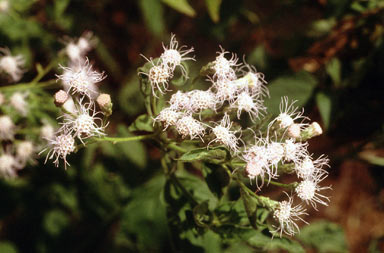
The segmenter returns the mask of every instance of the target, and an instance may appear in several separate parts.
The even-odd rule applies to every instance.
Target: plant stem
[[[93,139],[97,142],[108,141],[113,143],[114,144],[122,142],[138,141],[147,139],[151,139],[155,136],[152,134],[148,134],[150,135],[133,136],[127,137],[109,137],[107,136]]]
[[[281,183],[274,181],[270,180],[269,183],[276,186],[285,188],[290,189],[295,189],[297,187],[298,183],[296,182],[288,184]]]
[[[175,186],[179,188],[188,199],[192,202],[193,206],[195,206],[199,204],[191,194],[180,182],[177,177],[173,174],[171,174],[170,177],[171,180]]]
[[[171,149],[179,152],[184,153],[188,152],[189,151],[179,146],[174,143],[171,143],[166,146]]]
[[[51,86],[55,86],[57,84],[56,80],[48,80],[48,81],[33,83],[32,82],[28,83],[21,83],[13,85],[9,85],[0,87],[0,90],[24,90],[40,88],[46,88]]]

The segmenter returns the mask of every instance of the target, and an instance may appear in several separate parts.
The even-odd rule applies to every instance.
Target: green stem
[[[174,185],[179,188],[188,199],[192,202],[193,206],[195,206],[199,204],[191,194],[180,182],[177,177],[173,174],[171,174],[170,177],[171,180]]]
[[[297,182],[292,183],[288,184],[281,183],[274,181],[270,180],[269,183],[276,186],[281,187],[288,189],[291,189],[292,190],[296,188],[298,184]]]
[[[114,144],[122,142],[138,141],[147,139],[151,139],[155,136],[152,134],[148,135],[135,136],[125,137],[106,137],[108,136],[98,138],[94,138],[95,142],[99,142],[106,141],[112,142]]]
[[[166,146],[171,149],[179,152],[184,153],[188,152],[189,151],[185,149],[179,146],[178,147],[175,143],[171,143]]]
[[[237,177],[236,176],[236,180],[242,189],[248,193],[257,200],[258,203],[257,204],[264,207],[271,209],[269,210],[274,210],[274,209],[278,204],[278,202],[271,199],[270,198],[258,195],[255,193],[250,189]]]
[[[35,83],[29,82],[31,83],[21,83],[13,85],[9,85],[0,87],[0,90],[24,90],[42,88],[46,88],[51,86],[55,86],[57,84],[56,80],[49,80],[47,81]]]
[[[45,68],[37,72],[39,73],[37,75],[31,82],[32,85],[36,85],[49,71],[51,71],[52,68],[57,65],[58,61],[59,60],[52,60]]]

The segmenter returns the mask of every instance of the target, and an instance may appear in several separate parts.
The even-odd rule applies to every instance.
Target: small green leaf
[[[361,152],[360,151],[359,156],[360,158],[374,165],[380,166],[384,166],[384,157],[377,154],[379,153],[374,151],[376,150],[366,150]]]
[[[208,10],[208,12],[212,20],[216,23],[219,21],[220,17],[220,6],[222,2],[222,0],[205,0],[206,5]]]
[[[140,115],[129,127],[128,130],[132,132],[136,131],[140,131],[153,132],[153,119],[149,116],[146,114],[142,114],[144,115]]]
[[[48,234],[53,235],[51,236],[56,236],[67,226],[69,222],[69,218],[67,216],[63,211],[59,210],[52,210],[46,214],[44,218],[44,227]]]
[[[241,188],[240,187],[240,192],[247,215],[251,226],[257,229],[257,203],[251,195],[246,191]]]
[[[146,24],[149,29],[154,35],[159,36],[165,31],[165,26],[163,10],[163,6],[162,6],[160,1],[156,0],[140,0],[139,3],[140,8]]]
[[[323,121],[324,127],[326,129],[328,129],[330,123],[332,107],[332,102],[329,96],[326,94],[322,92],[320,92],[316,94],[316,102],[321,116]]]
[[[226,159],[227,153],[226,149],[222,147],[217,147],[210,149],[204,148],[200,148],[192,150],[182,155],[178,160],[186,162],[197,161],[195,160],[212,162],[212,160],[217,160],[221,161]]]
[[[349,252],[347,247],[346,240],[344,233],[342,229],[339,225],[330,222],[324,221],[318,221],[311,224],[302,228],[300,234],[297,235],[298,239],[304,243],[307,246],[314,248],[316,252],[323,253],[331,252],[336,253],[342,253]]]
[[[192,17],[196,15],[196,13],[195,11],[188,2],[187,0],[162,0],[163,2],[172,8],[188,16]]]
[[[270,94],[270,99],[266,99],[265,104],[268,109],[268,112],[277,115],[279,114],[279,106],[281,101],[281,97],[286,96],[291,100],[298,100],[294,105],[299,107],[304,106],[311,97],[313,90],[317,84],[317,80],[310,74],[303,71],[290,76],[282,77],[276,79],[270,82],[268,86]]]
[[[333,82],[336,87],[340,85],[341,81],[341,63],[339,59],[337,58],[333,58],[328,62],[326,66],[326,70]]]

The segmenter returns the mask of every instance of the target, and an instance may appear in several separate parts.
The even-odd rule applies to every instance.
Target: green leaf
[[[204,201],[204,202],[198,205],[193,208],[193,214],[195,222],[198,226],[208,228],[212,220],[212,216],[210,211],[209,210],[207,201]]]
[[[283,77],[278,78],[270,82],[268,86],[270,94],[270,99],[266,99],[265,104],[268,109],[268,112],[278,116],[279,112],[279,107],[281,100],[282,96],[287,96],[291,100],[298,100],[294,105],[300,107],[304,106],[311,97],[314,89],[317,84],[317,80],[313,76],[307,72],[302,71],[289,76]]]
[[[147,164],[147,156],[146,149],[143,143],[139,141],[132,141],[134,142],[129,142],[123,143],[125,142],[115,144],[118,149],[123,153],[125,157],[131,161],[134,164],[140,168],[145,168]],[[124,125],[119,125],[118,128],[118,136],[125,137],[133,136]]]
[[[124,84],[118,95],[118,101],[120,106],[123,110],[125,112],[129,115],[131,116],[136,115],[141,112],[143,111],[144,105],[144,99],[141,93],[140,92],[140,87],[138,83],[138,80],[136,75],[134,75]]]
[[[162,0],[163,2],[172,8],[188,16],[192,17],[196,15],[196,13],[195,11],[188,2],[187,0]]]
[[[129,127],[128,130],[132,132],[136,131],[140,131],[153,132],[153,120],[149,115],[145,114],[142,114],[144,115],[140,115]]]
[[[203,174],[207,183],[208,186],[212,193],[213,193],[219,198],[223,197],[224,192],[224,188],[228,186],[230,182],[231,178],[231,176],[222,166],[218,166],[213,164],[204,164],[203,167]]]
[[[165,26],[163,8],[160,1],[156,0],[139,0],[139,5],[144,18],[144,20],[147,26],[152,33],[157,36],[161,36],[161,35],[165,30]]]
[[[17,253],[18,251],[14,244],[8,241],[0,241],[0,252],[3,253]]]
[[[50,210],[44,217],[44,227],[48,234],[52,235],[53,236],[58,236],[63,229],[68,226],[69,222],[69,218],[67,216],[63,211],[59,210]]]
[[[384,157],[379,155],[375,150],[367,150],[360,152],[359,155],[360,158],[374,165],[383,166],[384,166]]]
[[[282,237],[283,238],[275,237],[272,239],[266,230],[262,231],[255,231],[255,235],[250,238],[246,241],[252,246],[266,251],[277,250],[284,250],[284,252],[295,253],[305,253],[305,251],[301,245],[298,242],[288,238]]]
[[[220,10],[220,6],[222,2],[222,0],[205,0],[206,5],[208,10],[208,12],[212,20],[216,23],[218,22],[220,18],[219,14]]]
[[[302,241],[306,246],[313,248],[316,252],[323,253],[331,252],[334,253],[340,253],[349,252],[347,246],[346,239],[344,233],[342,229],[339,225],[326,221],[318,221],[311,224],[302,228],[300,234],[297,235],[298,239]]]
[[[330,96],[322,92],[320,92],[316,94],[316,102],[321,116],[323,121],[324,128],[327,129],[328,129],[330,123],[332,107],[332,102]]]
[[[257,229],[257,203],[253,197],[246,191],[241,188],[240,187],[240,192],[247,215],[251,226]]]
[[[228,151],[225,148],[221,147],[215,147],[211,149],[204,148],[200,148],[189,151],[188,152],[183,154],[178,160],[186,162],[197,161],[205,161],[212,162],[212,160],[217,160],[221,161],[225,160]]]
[[[333,82],[336,87],[340,85],[341,81],[341,63],[339,59],[337,58],[332,58],[326,65],[326,70]]]

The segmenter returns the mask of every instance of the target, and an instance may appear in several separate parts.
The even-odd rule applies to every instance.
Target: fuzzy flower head
[[[173,74],[166,65],[159,63],[161,64],[155,64],[153,60],[151,58],[149,59],[142,55],[142,57],[146,59],[152,66],[149,70],[148,73],[144,72],[140,72],[137,74],[141,75],[140,74],[147,76],[149,81],[151,85],[153,95],[157,98],[156,91],[158,89],[161,94],[165,94],[168,91],[169,81],[173,76]]]
[[[14,137],[15,126],[11,118],[7,115],[2,115],[4,116],[0,116],[0,140],[12,140]]]
[[[176,122],[176,129],[179,134],[184,138],[188,136],[191,138],[189,139],[194,139],[198,137],[203,141],[202,137],[203,137],[205,133],[205,129],[204,125],[200,122],[196,120],[190,115],[186,115],[182,117]]]
[[[40,129],[40,136],[42,139],[49,140],[53,138],[55,133],[55,129],[54,128],[51,124],[45,123]]]
[[[15,157],[9,154],[5,153],[1,155],[0,156],[0,174],[5,178],[14,178],[17,176],[16,171],[21,168],[19,166],[19,165]]]
[[[82,36],[78,39],[76,40],[72,39],[68,39],[68,42],[66,43],[65,52],[69,58],[72,63],[77,63],[84,62],[86,56],[89,51],[95,46],[96,42],[92,37],[94,37],[93,36],[92,32],[84,32]]]
[[[276,118],[271,122],[269,126],[271,126],[276,122],[279,128],[281,129],[285,129],[295,123],[295,121],[299,120],[303,121],[304,119],[308,119],[304,116],[301,115],[303,115],[303,111],[297,111],[298,108],[293,105],[297,101],[293,101],[290,105],[288,98],[289,97],[283,97],[281,102],[280,105],[280,113],[277,118]],[[300,121],[300,126],[304,126],[308,124],[301,123]]]
[[[97,85],[96,84],[102,81],[105,77],[104,73],[100,73],[96,71],[92,70],[92,66],[87,59],[84,63],[78,63],[77,66],[71,68],[67,67],[61,67],[64,71],[62,75],[57,75],[58,79],[62,81],[64,87],[67,92],[71,92],[71,94],[79,94],[83,96],[86,96],[91,99],[96,98],[99,94]]]
[[[259,98],[266,96],[269,96],[269,91],[267,87],[266,86],[267,83],[264,78],[264,74],[260,72],[257,72],[256,68],[255,67],[248,64],[244,62],[244,64],[239,70],[243,75],[244,76],[234,81],[235,85],[236,84],[240,90],[249,92],[252,96],[255,96]]]
[[[279,142],[275,142],[273,141],[269,143],[268,144],[266,148],[267,148],[267,159],[270,165],[270,166],[277,168],[278,164],[283,158],[285,153],[284,144]]]
[[[296,142],[292,139],[286,139],[284,145],[284,155],[283,160],[287,162],[292,162],[296,164],[299,164],[304,158],[308,157],[308,150],[307,152],[308,143]]]
[[[174,34],[172,34],[169,46],[167,47],[163,45],[164,51],[161,55],[160,58],[162,63],[165,67],[169,69],[169,71],[173,73],[173,72],[177,66],[180,66],[183,76],[187,77],[187,71],[183,65],[182,66],[182,61],[191,60],[195,60],[194,57],[188,57],[187,55],[193,52],[194,51],[193,47],[187,49],[187,46],[183,46],[179,47],[178,45],[178,41],[176,39]]]
[[[248,113],[252,121],[254,121],[259,117],[260,113],[266,109],[263,105],[255,96],[251,96],[248,92],[242,91],[237,97],[237,98],[233,104],[231,104],[231,107],[237,109],[237,116],[239,120],[242,112],[243,111],[244,111]]]
[[[26,100],[27,94],[25,93],[15,92],[10,98],[10,102],[11,106],[15,108],[22,116],[26,116],[28,111],[28,105]]]
[[[295,170],[298,177],[303,179],[307,179],[324,175],[328,173],[325,169],[323,169],[324,166],[328,166],[329,160],[324,156],[320,156],[318,159],[314,160],[309,156],[306,156],[301,162],[301,163],[295,166]]]
[[[24,72],[22,69],[25,63],[24,59],[21,55],[13,56],[11,54],[10,50],[7,48],[0,48],[0,52],[2,55],[0,59],[0,70],[6,73],[9,77],[11,81],[16,82],[20,80]]]
[[[170,107],[171,108],[174,110],[179,111],[186,110],[190,110],[190,98],[189,93],[184,93],[180,91],[177,91],[176,93],[172,95],[169,101]]]
[[[77,113],[74,115],[69,114],[64,116],[65,117],[64,122],[62,128],[69,132],[74,134],[74,136],[78,138],[82,143],[84,143],[83,139],[95,136],[99,136],[104,135],[104,130],[105,126],[103,126],[101,118],[97,117],[98,111],[97,113],[93,107],[89,104],[84,105],[80,103],[77,109]],[[100,127],[96,122],[99,121]]]
[[[170,126],[175,126],[178,120],[181,116],[181,113],[176,111],[171,108],[164,108],[154,120],[157,121],[162,122],[164,125],[164,130],[165,130]]]
[[[327,175],[316,175],[309,179],[306,179],[300,182],[298,186],[296,187],[295,191],[300,199],[306,202],[306,204],[311,204],[314,209],[317,210],[317,204],[319,204],[327,206],[329,201],[329,198],[319,193],[320,191],[328,189],[332,189],[329,187],[320,187],[319,184],[326,176]]]
[[[299,232],[299,228],[296,222],[298,221],[302,221],[307,224],[300,216],[304,215],[308,215],[305,210],[301,205],[293,206],[293,199],[287,193],[288,199],[289,197],[288,201],[283,201],[279,202],[277,207],[274,212],[273,217],[278,221],[279,225],[278,227],[274,226],[275,230],[270,232],[275,233],[279,233],[281,238],[283,233],[288,234],[286,235],[292,236],[298,232]]]
[[[232,123],[228,114],[225,114],[223,118],[219,124],[212,128],[212,133],[214,134],[215,138],[216,139],[214,139],[208,143],[208,145],[213,142],[217,142],[223,144],[228,147],[231,151],[236,152],[234,153],[238,152],[239,147],[238,146],[239,138],[234,134],[238,131],[232,131],[230,130],[232,126],[233,122]]]
[[[18,159],[23,163],[24,163],[32,157],[34,153],[35,149],[34,144],[30,141],[22,141],[17,145],[16,154],[17,159]]]
[[[215,110],[217,102],[216,97],[214,93],[208,90],[209,91],[196,90],[192,90],[194,91],[189,92],[190,101],[190,105],[189,108],[190,108],[192,112],[200,112],[206,109],[208,109]]]
[[[216,92],[217,101],[223,103],[224,101],[228,101],[231,103],[233,103],[235,101],[237,93],[238,93],[238,87],[235,85],[230,81],[223,79],[225,80],[219,80],[216,82],[214,82],[211,80],[213,83],[213,87],[215,88]]]
[[[235,53],[234,55],[232,52],[230,59],[225,58],[225,54],[230,53],[221,47],[221,51],[216,53],[218,53],[218,55],[213,63],[213,67],[212,68],[214,71],[214,78],[216,78],[220,80],[234,80],[237,78],[235,68],[236,68],[242,64],[240,64],[236,63],[238,62],[238,58]]]
[[[45,162],[46,163],[48,159],[54,159],[54,163],[57,168],[59,164],[59,159],[63,159],[64,161],[65,168],[69,164],[66,159],[67,155],[75,151],[75,139],[71,136],[73,135],[64,132],[54,137],[54,139],[49,140],[49,144],[51,147],[51,149],[48,153]],[[44,149],[42,152],[45,151]]]

